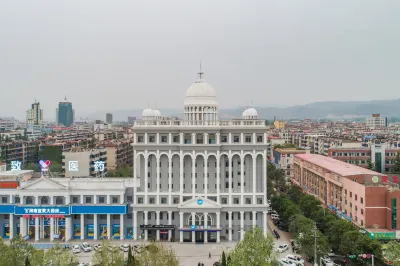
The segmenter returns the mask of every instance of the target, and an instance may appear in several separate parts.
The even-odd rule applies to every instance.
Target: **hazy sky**
[[[217,91],[220,107],[235,107],[247,105],[252,101],[253,105],[290,105],[329,100],[362,100],[400,98],[400,1],[352,0],[321,1],[213,0],[159,0],[101,1],[97,0],[29,1],[1,0],[0,8],[0,116],[15,116],[24,119],[26,111],[35,98],[41,102],[46,119],[54,119],[57,105],[67,92],[68,100],[72,101],[78,117],[100,111],[145,108],[149,100],[159,108],[181,108],[187,87],[196,80],[201,59],[205,77]]]

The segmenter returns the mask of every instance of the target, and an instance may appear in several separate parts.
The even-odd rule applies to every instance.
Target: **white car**
[[[292,262],[293,263],[298,266],[303,266],[305,265],[305,261],[299,256],[291,254],[290,254],[288,255],[287,255],[285,259],[287,259],[287,260]]]
[[[127,244],[121,244],[120,246],[120,250],[125,251],[123,252],[128,252],[129,250],[129,245]]]
[[[92,247],[86,242],[83,242],[81,246],[84,252],[88,252],[92,251]]]
[[[281,253],[286,251],[287,249],[288,251],[288,246],[289,248],[288,244],[280,244],[277,249],[278,252]]]
[[[279,261],[279,266],[295,266],[295,264],[288,260],[284,258],[280,260]]]
[[[114,251],[118,248],[114,245],[110,245],[109,247],[108,245],[108,250],[110,251]]]
[[[328,266],[333,266],[333,262],[332,261],[329,257],[326,256],[322,258],[321,259],[323,263],[323,265]]]
[[[72,249],[73,254],[80,253],[81,251],[80,247],[78,246],[80,245],[74,245],[73,244]]]
[[[102,244],[98,244],[94,245],[94,250],[99,251],[101,251],[102,246],[100,245]]]

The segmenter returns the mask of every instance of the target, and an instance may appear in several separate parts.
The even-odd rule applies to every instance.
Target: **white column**
[[[253,228],[256,227],[257,216],[257,212],[255,211],[252,212],[253,220]]]
[[[21,216],[19,219],[20,227],[20,233],[22,237],[26,236],[27,235],[26,231],[27,227],[25,223],[26,223],[27,219],[26,219]]]
[[[172,152],[173,151],[169,150],[168,163],[168,189],[169,193],[168,204],[172,204]]]
[[[107,238],[110,239],[111,239],[111,215],[109,214],[107,214]]]
[[[267,228],[268,230],[267,225],[267,212],[265,211],[263,211],[263,220],[262,218],[263,224],[263,229],[264,229],[263,231],[265,236],[267,236]]]
[[[39,218],[35,218],[35,241],[39,241]]]
[[[65,218],[65,241],[69,241],[71,238],[71,217],[69,216]]]
[[[215,137],[216,135],[216,138],[215,143],[218,144],[220,144],[220,133],[216,133]]]
[[[136,150],[134,150],[133,161],[133,174],[134,180],[135,182],[139,181],[137,179],[137,159]],[[133,204],[137,205],[137,188],[135,184],[133,187]],[[136,136],[135,139],[135,144],[136,142]],[[136,134],[135,132],[134,134]],[[141,177],[143,178],[143,176]],[[141,180],[143,181],[143,179]]]
[[[145,133],[144,139],[144,143],[147,144],[148,144],[148,133]]]
[[[9,228],[10,235],[9,237],[10,239],[14,238],[14,215],[15,214],[11,213],[9,215],[9,226],[10,230]]]
[[[245,156],[243,151],[242,149],[240,157],[241,163],[241,171],[240,169],[241,175],[241,179],[240,184],[241,182],[241,188],[240,186],[241,193],[240,204],[244,204],[244,173],[244,168]]]
[[[160,137],[159,133],[156,133],[156,144],[159,144],[160,143],[160,139],[159,141]]]
[[[138,231],[137,224],[137,211],[133,211],[133,226],[132,224],[133,228],[133,240],[137,240],[137,229]]]
[[[256,144],[256,133],[253,133],[253,138],[252,136],[253,144]]]
[[[191,144],[196,144],[196,133],[192,133],[192,140]]]
[[[171,144],[172,144],[172,133],[169,133],[168,138],[168,143]]]
[[[228,236],[229,241],[232,241],[232,211],[229,211],[228,214],[228,225],[229,229]]]
[[[231,144],[232,142],[232,133],[229,133],[228,136],[228,143]]]
[[[191,213],[192,217],[192,225],[195,225],[195,213],[193,212]],[[195,232],[193,229],[192,234],[192,243],[195,243]]]
[[[240,214],[240,232],[241,230],[240,236],[240,240],[243,240],[244,236],[244,211],[241,211]]]
[[[144,211],[144,225],[148,225],[148,211]],[[145,236],[144,235],[146,242],[148,239],[148,230],[144,230],[144,234]]]
[[[80,214],[80,220],[81,234],[80,239],[83,240],[85,235],[84,219],[84,217],[85,219],[84,214]]]
[[[208,214],[206,211],[204,214],[204,224],[205,228],[208,228]],[[208,243],[208,230],[205,230],[204,233],[204,243]]]
[[[229,195],[229,199],[228,201],[229,205],[232,205],[232,183],[233,185],[232,178],[232,165],[233,157],[231,153],[231,150],[229,150],[228,160],[229,164],[228,170],[229,184],[229,191],[228,189]]]
[[[209,135],[210,134],[206,133],[204,135],[204,142],[205,144],[209,144]]]
[[[220,243],[220,232],[221,234],[220,227],[221,227],[220,224],[220,212],[217,212],[216,215],[217,221],[215,222],[217,222],[216,226],[218,231],[217,232],[217,243]]]
[[[144,165],[145,163],[144,170],[144,177],[145,182],[144,186],[145,194],[144,203],[147,204],[148,204],[148,157],[147,150],[145,150],[144,157]],[[143,177],[143,174],[142,175]]]
[[[156,225],[160,225],[160,211],[156,211]],[[156,238],[158,242],[160,239],[160,230],[157,229],[156,232]]]
[[[263,203],[265,205],[267,205],[267,160],[267,156],[266,151],[264,151],[263,158],[263,169],[262,173],[263,173],[262,177],[263,183],[263,188],[262,188],[264,196]]]
[[[216,159],[217,168],[216,166],[216,170],[217,178],[216,176],[217,194],[217,203],[219,204],[221,203],[220,196],[220,179],[220,152],[218,149]]]
[[[97,214],[93,214],[94,220],[94,237],[93,235],[94,240],[97,240],[98,238],[98,216]]]
[[[159,150],[157,150],[156,161],[157,166],[156,167],[156,192],[157,190],[156,204],[158,205],[160,204],[159,199],[160,201],[159,193],[160,195],[160,160],[161,162],[160,157]]]
[[[244,133],[240,133],[240,143],[243,144],[245,143],[244,137]]]
[[[123,240],[124,238],[124,214],[120,214],[120,239]]]
[[[168,211],[168,225],[172,225],[172,211]],[[168,239],[171,239],[172,237],[172,232],[174,231],[170,230],[169,229],[168,235]]]
[[[183,152],[181,149],[180,154],[180,178],[179,176],[180,180],[180,198],[179,203],[182,203],[183,201],[183,195],[184,191],[183,187],[184,179],[183,177],[184,173],[183,163],[184,165],[183,156]]]
[[[53,241],[54,239],[54,230],[55,232],[54,227],[54,220],[55,220],[54,218],[50,218],[50,241]]]
[[[256,178],[257,172],[256,174],[257,169],[256,164],[256,159],[257,157],[256,152],[257,151],[253,150],[253,154],[252,159],[253,165],[252,170],[253,168],[253,197],[252,204],[256,204],[256,194],[257,190],[256,189],[257,185]]]
[[[182,133],[178,134],[180,135],[180,143],[181,145],[184,144],[184,134]]]
[[[196,171],[196,169],[195,171],[196,167],[196,155],[194,151],[193,150],[192,165],[192,195],[194,199],[196,191],[195,187],[196,181],[195,175]]]
[[[267,144],[267,133],[264,133],[263,138],[263,143],[266,144]]]
[[[204,160],[204,185],[205,187],[204,192],[205,198],[207,198],[208,190],[208,156],[207,151],[205,151]]]
[[[184,214],[183,212],[179,212],[180,222],[180,230],[182,230],[184,226],[183,222]],[[180,243],[183,243],[183,231],[179,231],[180,235]]]

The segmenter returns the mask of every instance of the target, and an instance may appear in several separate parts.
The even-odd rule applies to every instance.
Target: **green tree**
[[[304,195],[300,200],[298,204],[305,217],[312,217],[312,214],[314,210],[320,206],[320,201],[318,201],[315,197],[308,195]]]
[[[299,214],[299,215],[294,216],[289,224],[289,230],[292,234],[296,236],[300,234],[301,233],[312,231],[315,225],[315,224],[312,219],[307,218],[303,215]]]
[[[329,223],[329,228],[326,233],[329,242],[331,246],[334,250],[339,250],[340,244],[341,244],[344,233],[352,231],[354,231],[354,228],[351,223],[341,219],[336,220]]]
[[[342,235],[341,243],[340,241],[339,251],[344,254],[363,254],[362,242],[362,234],[354,230],[346,232]]]
[[[36,172],[40,171],[40,169],[38,165],[34,163],[31,163],[27,164],[24,168],[24,170],[32,170]]]
[[[294,202],[296,203],[300,201],[300,200],[304,195],[300,188],[296,186],[292,186],[287,192],[288,197]]]
[[[48,160],[51,162],[50,166],[55,163],[61,164],[62,160],[62,151],[60,146],[42,146],[40,151],[39,152],[38,156],[39,160]]]
[[[62,266],[73,266],[78,264],[79,263],[77,257],[68,250],[60,246],[56,246],[51,248],[44,253],[43,264],[43,265]]]
[[[92,259],[94,265],[103,266],[119,266],[124,264],[124,256],[122,252],[117,248],[113,247],[110,247],[110,242],[108,241],[103,241],[101,245],[103,247],[99,250],[96,250],[94,255]],[[113,249],[110,252],[109,249]]]
[[[179,266],[179,260],[174,250],[159,242],[152,242],[147,246],[143,246],[139,249],[142,251],[138,253],[135,257],[135,259],[138,263],[138,265],[155,266]]]
[[[400,243],[399,243],[395,241],[390,241],[389,243],[385,245],[383,252],[384,258],[393,263],[398,263],[400,264]],[[398,264],[394,264],[396,265]]]
[[[53,173],[60,173],[62,171],[62,167],[60,163],[56,162],[51,162],[51,163],[49,167],[50,171]]]
[[[25,266],[31,266],[30,261],[28,255],[25,260]]]
[[[301,214],[301,212],[298,206],[293,203],[289,201],[287,205],[286,204],[285,209],[283,212],[282,217],[281,217],[284,222],[288,222],[294,217],[297,215]]]
[[[368,159],[367,160],[367,166],[368,164],[367,168],[370,170],[376,171],[375,170],[376,168],[374,162],[373,164],[370,158]]]
[[[231,260],[228,265],[231,266],[235,266],[252,265],[263,266],[276,265],[277,255],[274,250],[274,243],[273,239],[271,235],[265,236],[264,235],[260,228],[255,227],[253,230],[246,232],[242,241],[240,241],[230,253],[230,258]]]
[[[397,152],[396,155],[395,159],[393,160],[393,164],[392,173],[396,174],[400,174],[400,152]]]
[[[267,178],[267,198],[270,199],[276,195],[276,194],[273,183],[272,183],[271,179]]]
[[[132,248],[129,244],[128,256],[127,257],[127,262],[126,266],[136,266],[136,263],[135,258],[132,252]]]
[[[221,265],[219,266],[227,266],[226,257],[224,250],[222,254]]]

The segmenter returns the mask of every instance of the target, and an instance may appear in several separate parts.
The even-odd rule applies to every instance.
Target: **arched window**
[[[33,197],[29,196],[27,197],[26,198],[26,204],[33,204]]]
[[[195,223],[193,223],[197,226],[205,226],[205,215],[203,214],[195,214]],[[214,221],[212,215],[208,214],[207,217],[207,225],[209,226],[214,225]],[[188,223],[189,225],[193,225],[192,220],[192,215],[189,215],[188,219]]]
[[[56,205],[64,205],[64,198],[60,196],[56,197]]]
[[[47,205],[48,203],[48,197],[44,196],[42,196],[41,199],[41,205]]]

